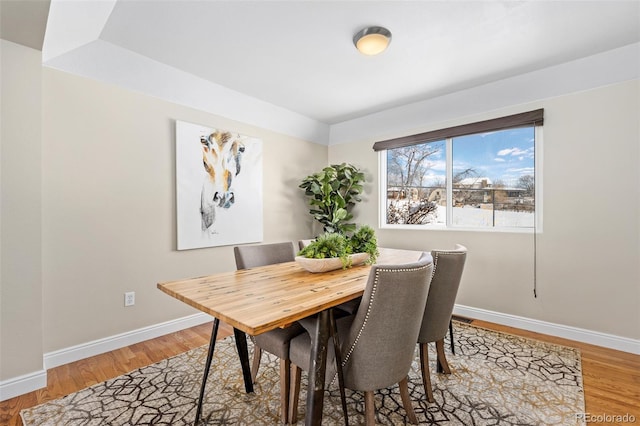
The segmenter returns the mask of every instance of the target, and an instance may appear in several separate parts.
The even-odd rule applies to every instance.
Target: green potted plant
[[[369,264],[374,264],[379,254],[375,232],[373,228],[367,225],[363,225],[350,237],[349,242],[352,253],[367,253],[369,256],[367,262]]]
[[[341,268],[345,269],[353,265],[362,263],[373,264],[376,260],[379,253],[377,246],[377,241],[374,230],[369,225],[364,225],[357,230],[351,237],[338,233],[323,233],[307,246],[300,250],[296,259],[301,266],[311,272],[323,272]]]
[[[344,163],[326,167],[320,172],[305,177],[299,187],[305,190],[305,195],[309,197],[311,215],[322,224],[325,233],[335,233],[346,234],[355,231],[357,225],[349,222],[353,217],[351,210],[355,204],[362,199],[358,196],[363,192],[364,173],[352,165]]]
[[[320,235],[312,242],[301,250],[297,255],[310,259],[328,259],[333,258],[340,259],[343,268],[349,267],[350,263],[349,255],[352,254],[352,248],[346,236],[338,233],[325,233]]]

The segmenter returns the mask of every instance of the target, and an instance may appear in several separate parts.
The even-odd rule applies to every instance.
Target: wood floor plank
[[[211,331],[211,322],[188,329],[65,365],[48,370],[47,387],[0,403],[0,425],[21,426],[20,410],[46,402],[80,390],[86,387],[200,346],[208,344]],[[560,345],[578,348],[581,352],[585,395],[586,411],[594,416],[613,415],[629,415],[635,417],[637,423],[640,423],[640,356],[593,345],[477,320],[473,320],[473,325]],[[220,339],[232,335],[233,329],[229,325],[222,323],[218,335]],[[611,425],[605,417],[602,422],[590,422],[588,426],[597,425]]]

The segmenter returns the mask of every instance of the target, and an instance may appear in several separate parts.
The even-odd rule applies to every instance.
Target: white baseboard
[[[198,313],[189,316],[146,327],[78,345],[44,354],[44,368],[48,369],[117,349],[174,332],[209,322],[214,318],[204,313]]]
[[[62,365],[137,343],[208,322],[214,319],[205,313],[198,313],[193,315],[131,331],[52,352],[43,354],[44,369],[0,382],[0,402],[47,386],[47,370]]]
[[[454,314],[462,316],[486,321],[550,335],[631,353],[636,354],[640,354],[640,340],[633,339],[599,332],[558,324],[512,315],[476,308],[460,305],[455,305],[454,310]]]
[[[193,315],[127,332],[52,352],[43,354],[44,369],[0,382],[0,402],[47,386],[47,370],[62,365],[137,343],[208,322],[214,319],[205,313],[198,313]]]
[[[47,373],[45,369],[0,382],[0,401],[4,401],[29,392],[46,387],[47,383]]]

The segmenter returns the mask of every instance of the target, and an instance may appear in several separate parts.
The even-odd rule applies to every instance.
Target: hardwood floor
[[[23,425],[19,415],[20,410],[40,404],[63,396],[142,367],[200,346],[208,344],[211,334],[212,322],[163,336],[48,370],[47,375],[47,387],[0,403],[0,425],[14,426]],[[219,339],[226,337],[233,334],[233,329],[222,322],[218,334]]]
[[[48,387],[0,403],[0,424],[9,426],[22,425],[19,415],[20,410],[60,397],[160,360],[208,343],[212,325],[209,323],[116,350],[48,370]],[[636,424],[640,424],[640,356],[564,339],[476,320],[472,324],[491,329],[561,345],[575,347],[581,350],[585,395],[586,411],[592,415],[592,420],[600,415],[602,422],[588,422],[592,425],[616,424],[604,416],[623,415],[634,416]],[[220,324],[219,339],[232,334],[232,329],[224,324]]]

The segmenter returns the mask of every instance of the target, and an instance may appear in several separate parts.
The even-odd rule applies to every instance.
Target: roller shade
[[[531,111],[498,118],[446,128],[377,142],[373,146],[374,151],[379,151],[389,149],[398,148],[455,137],[467,135],[514,128],[530,126],[542,126],[544,109],[539,109]]]

